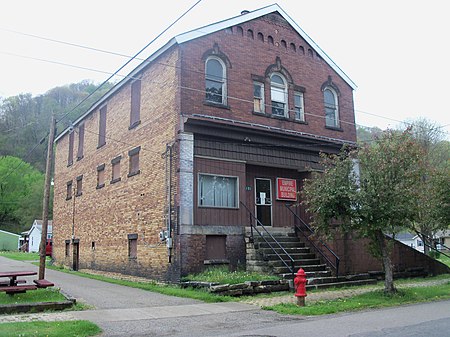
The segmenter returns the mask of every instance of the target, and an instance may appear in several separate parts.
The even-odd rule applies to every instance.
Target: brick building
[[[353,100],[354,83],[278,5],[273,5],[176,36],[123,79],[74,123],[74,127],[63,131],[56,140],[54,215],[54,259],[75,269],[80,267],[119,272],[175,281],[182,275],[200,270],[209,263],[227,263],[234,267],[246,264],[245,234],[251,212],[266,226],[272,228],[292,228],[293,218],[285,204],[295,202],[303,179],[318,168],[319,152],[337,153],[344,144],[354,144],[356,137]],[[299,216],[305,217],[301,210],[297,210]],[[347,272],[355,271],[349,265]]]

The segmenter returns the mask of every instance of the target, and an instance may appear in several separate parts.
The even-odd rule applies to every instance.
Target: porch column
[[[187,225],[193,225],[194,190],[194,176],[193,172],[194,156],[194,134],[184,132],[179,135],[180,157],[180,171],[179,175],[180,179],[179,184],[179,221],[180,227]]]

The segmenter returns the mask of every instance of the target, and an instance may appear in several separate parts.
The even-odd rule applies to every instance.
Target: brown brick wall
[[[205,251],[206,253],[206,235],[180,235],[181,249],[181,254],[182,258],[181,263],[181,275],[184,276],[193,273],[197,273],[201,271],[205,268],[204,262],[206,258]],[[229,268],[232,270],[245,266],[245,244],[243,235],[226,235],[226,257],[229,262]]]
[[[244,31],[244,37],[239,34],[235,25],[232,34],[223,30],[186,43],[182,45],[182,110],[183,114],[205,114],[288,129],[352,141],[356,141],[356,135],[352,89],[327,63],[314,52],[312,57],[307,55],[308,45],[293,29],[279,20],[275,22],[261,17],[241,25]],[[289,72],[292,77],[294,84],[305,88],[304,99],[307,125],[253,114],[253,84],[252,75],[263,76],[270,65],[274,64],[277,57],[281,59],[281,64]],[[202,58],[205,52],[212,49],[216,42],[220,52],[227,56],[231,65],[228,69],[228,101],[229,109],[218,108],[205,105],[204,80],[205,67]],[[321,86],[327,81],[329,76],[340,91],[339,104],[342,131],[336,131],[325,128],[323,96]],[[266,77],[265,86],[265,104],[270,103],[270,84]],[[289,88],[289,108],[293,110],[293,88]],[[245,33],[248,29],[253,29],[255,39],[248,38]],[[273,36],[275,44],[271,46],[267,41],[267,35]],[[258,31],[264,34],[264,42],[257,39]],[[280,40],[286,40],[287,48],[281,47]],[[290,43],[295,43],[296,51],[290,50]],[[305,54],[299,52],[299,46],[304,46]],[[266,106],[266,112],[270,110],[270,106]]]
[[[329,244],[341,259],[340,270],[340,274],[351,274],[364,273],[370,271],[383,271],[382,264],[369,253],[369,241],[366,239],[361,239],[349,234],[344,237],[337,237]],[[440,274],[450,272],[450,270],[436,260],[431,258],[420,252],[399,242],[395,242],[392,255],[392,260],[394,272],[403,272],[415,268],[423,268],[428,274]]]
[[[160,156],[166,149],[166,144],[175,142],[175,128],[179,106],[176,93],[179,79],[177,67],[179,55],[177,48],[173,48],[161,56],[154,64],[142,72],[141,124],[130,130],[130,83],[126,84],[106,102],[107,110],[106,144],[98,149],[98,110],[90,114],[85,120],[85,142],[84,157],[67,168],[68,140],[67,134],[56,143],[54,218],[54,256],[57,263],[68,263],[64,256],[65,241],[72,238],[72,216],[75,220],[74,237],[80,240],[80,268],[86,267],[149,276],[157,278],[165,278],[168,268],[167,250],[164,244],[159,244],[159,231],[165,227],[164,213],[165,207],[165,160]],[[75,178],[83,174],[83,194],[71,200],[66,201],[66,182]],[[129,160],[128,151],[140,146],[140,174],[128,178]],[[137,259],[132,261],[128,257],[128,234],[138,234]],[[121,155],[121,180],[111,184],[112,165],[111,160]],[[105,186],[97,190],[97,166],[105,163]],[[74,153],[77,154],[78,134],[75,135]],[[91,249],[94,240],[95,250]]]

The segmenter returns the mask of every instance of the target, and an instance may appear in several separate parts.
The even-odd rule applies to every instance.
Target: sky
[[[441,126],[450,139],[450,109],[447,103],[447,81],[450,77],[450,63],[447,59],[448,34],[450,27],[445,0],[381,0],[375,1],[345,0],[335,1],[277,0],[278,4],[331,58],[357,85],[354,95],[356,124],[384,129],[402,127],[401,122],[425,118]],[[0,14],[0,97],[4,98],[22,93],[42,94],[51,88],[88,79],[98,83],[102,82],[129,60],[125,57],[93,50],[99,49],[132,57],[196,2],[196,0],[167,0],[160,2],[138,0],[119,1],[113,0],[80,0],[72,2],[56,0],[15,0],[3,2]],[[147,57],[177,34],[238,15],[243,10],[253,10],[275,3],[275,0],[230,0],[224,1],[202,0],[183,18],[150,46],[140,57]],[[134,61],[120,73],[125,75],[141,62]],[[116,76],[111,81],[119,81],[122,77]],[[93,48],[87,50],[73,45]]]

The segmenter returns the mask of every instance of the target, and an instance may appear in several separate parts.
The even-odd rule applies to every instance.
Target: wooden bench
[[[3,291],[7,293],[5,294],[13,295],[17,293],[24,293],[28,290],[36,290],[37,288],[37,286],[33,285],[20,285],[18,286],[12,286],[0,287],[0,291]]]
[[[39,279],[41,280],[34,280],[33,282],[35,283],[38,288],[45,288],[54,286],[54,283],[53,283],[49,281],[44,279]]]
[[[7,286],[11,285],[10,284],[10,281],[0,281],[0,287]],[[20,279],[16,280],[17,285],[18,284],[21,284],[26,283],[26,280],[24,279]]]

